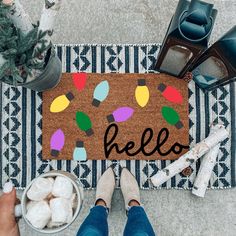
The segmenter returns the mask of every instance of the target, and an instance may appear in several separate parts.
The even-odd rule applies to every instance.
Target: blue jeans
[[[77,236],[108,236],[109,233],[108,228],[108,223],[107,221],[108,213],[106,208],[102,206],[94,206],[90,211],[90,213],[85,220],[81,226],[77,234]],[[128,216],[127,224],[125,225],[124,236],[155,236],[155,234],[146,214],[143,208],[139,206],[134,206],[129,209],[127,216]]]

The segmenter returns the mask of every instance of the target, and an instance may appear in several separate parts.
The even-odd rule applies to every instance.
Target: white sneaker
[[[130,201],[134,200],[140,204],[140,193],[138,184],[135,178],[129,171],[127,168],[123,168],[121,173],[120,184],[122,193],[124,198],[125,204],[125,208],[128,209]]]
[[[101,199],[102,200],[106,203],[106,207],[110,209],[111,207],[111,202],[113,194],[115,187],[115,175],[113,170],[112,167],[109,167],[103,174],[99,180],[97,184],[96,195],[96,202]]]

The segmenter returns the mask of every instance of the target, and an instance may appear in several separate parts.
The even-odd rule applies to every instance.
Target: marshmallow
[[[36,204],[37,204],[37,201],[29,201],[28,203],[27,201],[26,208],[27,211]]]
[[[51,219],[53,224],[54,223],[68,223],[69,220],[69,223],[72,219],[72,215],[73,215],[71,203],[70,199],[60,198],[55,198],[51,200],[50,201],[50,206],[52,214]]]
[[[20,204],[19,204],[15,206],[15,211],[14,209],[15,215],[15,217],[21,217],[22,215],[22,209]]]
[[[52,183],[53,186],[54,183],[54,178],[50,177],[46,178]]]
[[[70,199],[72,196],[73,190],[73,186],[71,182],[68,178],[60,176],[57,176],[54,183],[52,191],[53,196],[58,197],[60,197]]]
[[[50,220],[51,216],[51,210],[47,202],[45,201],[40,201],[33,205],[35,206],[30,207],[28,211],[27,210],[26,218],[35,228],[42,229],[47,225]]]
[[[59,227],[65,224],[66,223],[63,223],[59,222],[61,223],[52,222],[51,219],[47,225],[47,228],[51,228],[49,229]]]
[[[76,193],[73,193],[71,199],[71,204],[73,209],[76,209],[78,204],[78,200],[77,195]]]
[[[51,193],[53,185],[52,181],[46,178],[45,178],[40,177],[35,180],[30,188],[27,193],[27,197],[31,200],[37,201],[41,201],[43,200]]]
[[[67,215],[66,223],[71,223],[73,216],[73,210],[71,206],[69,209],[68,217]]]

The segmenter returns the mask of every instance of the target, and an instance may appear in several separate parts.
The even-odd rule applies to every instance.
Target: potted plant
[[[54,20],[60,8],[61,2],[60,0],[46,0],[43,9],[40,21],[37,25],[33,25],[28,15],[24,10],[19,0],[0,0],[0,81],[16,86],[22,86],[37,91],[43,91],[54,87],[59,83],[61,75],[61,63],[55,52],[51,39],[53,32],[53,26]]]

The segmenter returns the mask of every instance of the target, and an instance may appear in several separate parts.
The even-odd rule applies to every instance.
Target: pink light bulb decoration
[[[60,129],[59,129],[55,131],[51,137],[50,141],[51,155],[55,157],[57,157],[62,149],[64,145],[65,141],[65,136],[62,130]]]
[[[74,73],[72,74],[73,82],[78,91],[82,91],[85,87],[87,78],[87,74],[85,73]]]
[[[113,113],[107,116],[107,119],[109,123],[114,122],[122,122],[126,121],[130,118],[131,118],[134,112],[134,109],[133,109],[129,107],[121,107],[113,111]]]
[[[158,89],[162,94],[165,98],[167,100],[174,103],[178,104],[182,104],[183,100],[183,98],[180,92],[174,87],[165,85],[166,84],[161,83],[160,85],[159,83]]]

